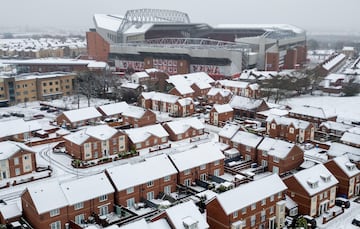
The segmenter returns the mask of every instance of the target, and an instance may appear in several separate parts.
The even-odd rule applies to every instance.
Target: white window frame
[[[54,217],[55,216],[60,215],[60,209],[54,209],[49,212],[50,217]]]
[[[74,204],[74,210],[78,210],[84,208],[84,202],[81,202]]]
[[[102,202],[108,200],[108,195],[103,195],[99,197],[99,202]]]
[[[130,194],[134,192],[134,187],[130,187],[126,189],[126,194]]]

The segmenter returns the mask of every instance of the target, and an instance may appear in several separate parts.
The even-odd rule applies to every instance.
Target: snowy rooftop
[[[292,124],[293,125],[295,129],[306,129],[310,124],[310,122],[305,121],[297,119],[285,117],[271,116],[269,116],[266,120],[267,122],[271,122],[274,121],[279,125],[284,125],[288,126]]]
[[[132,74],[131,77],[132,78],[148,78],[149,76],[146,72],[142,71],[144,72],[137,72]]]
[[[331,173],[323,164],[319,164],[312,167],[298,172],[293,175],[294,177],[298,182],[307,192],[310,196],[312,196],[318,193],[328,189],[333,186],[338,184],[338,181]]]
[[[259,112],[256,113],[267,117],[270,116],[287,116],[289,112],[287,111],[289,110],[276,108],[271,108],[271,109]]]
[[[216,82],[223,86],[227,87],[231,87],[244,89],[251,83],[242,81],[226,80],[219,80]]]
[[[338,166],[348,177],[352,177],[360,174],[360,170],[357,168],[356,164],[352,163],[349,159],[348,156],[344,155],[343,156],[335,157],[333,160]]]
[[[137,88],[141,87],[141,85],[137,83],[125,82],[121,84],[122,89],[123,88],[134,89],[139,89]]]
[[[167,155],[162,154],[160,155],[146,158],[141,162],[133,164],[126,164],[106,169],[118,191],[122,190],[152,181],[165,177],[170,175],[177,174],[177,171],[169,159]],[[123,175],[126,174],[126,176]]]
[[[291,143],[281,140],[265,137],[258,147],[259,150],[267,151],[268,153],[268,155],[275,156],[279,158],[284,159],[292,149],[295,145]]]
[[[0,210],[1,214],[5,220],[6,222],[9,219],[22,216],[22,212],[18,206],[17,203],[12,203],[10,204],[5,205],[1,207],[0,206]]]
[[[354,159],[356,161],[360,161],[360,148],[358,148],[343,144],[335,142],[333,142],[330,147],[327,153],[331,156],[334,157],[335,157],[343,155],[347,155],[350,159]]]
[[[360,145],[360,134],[353,133],[347,132],[345,132],[341,138],[340,141],[345,142],[343,143],[348,143],[358,145]]]
[[[166,137],[170,136],[169,135],[165,129],[159,124],[155,124],[157,125],[151,125],[138,128],[136,128],[124,130],[128,135],[130,139],[134,144],[142,142],[149,138],[151,136],[155,136],[159,138]]]
[[[227,89],[219,88],[212,87],[207,94],[209,96],[214,96],[219,93],[222,97],[226,97],[232,94],[232,92],[231,91]]]
[[[219,136],[231,139],[240,128],[240,126],[236,124],[226,124],[220,131],[218,134]]]
[[[241,144],[255,148],[258,144],[262,141],[263,137],[247,132],[243,131],[239,131],[232,137],[231,141],[235,143]]]
[[[94,21],[97,27],[115,32],[117,32],[123,20],[123,16],[119,15],[101,14],[95,14],[93,18]]]
[[[118,132],[117,130],[107,125],[100,125],[96,126],[92,126],[85,129],[80,130],[74,133],[64,136],[64,140],[65,139],[74,143],[80,145],[84,142],[91,137],[93,137],[97,139],[102,141],[110,139],[113,136]]]
[[[337,55],[330,60],[323,64],[322,67],[326,70],[330,70],[335,66],[345,59],[346,57],[346,55],[344,54],[339,54]]]
[[[133,117],[138,119],[142,117],[145,113],[147,110],[143,108],[135,106],[129,105],[124,111],[122,114],[124,116]]]
[[[201,122],[198,118],[194,117],[195,118],[188,118],[175,121],[167,122],[166,125],[176,134],[180,134],[184,133],[190,128],[192,128],[196,130],[204,129],[205,127],[204,123]]]
[[[205,217],[201,214],[198,208],[194,203],[193,201],[186,201],[188,202],[181,203],[169,208],[165,210],[166,214],[174,227],[175,228],[187,228],[183,226],[186,224],[190,225],[193,223],[197,222],[197,229],[205,229],[209,228],[209,226],[207,222]]]
[[[333,73],[332,73],[328,75],[323,79],[328,80],[332,83],[334,83],[339,80],[344,80],[345,78],[345,74]]]
[[[258,202],[265,198],[275,195],[286,190],[287,187],[276,173],[268,176],[237,187],[221,194],[216,197],[226,214],[229,215],[236,211],[240,210],[245,207],[247,207],[254,203]]]
[[[0,142],[0,160],[5,160],[21,150],[26,150],[26,151],[35,153],[32,149],[24,144],[19,142],[9,141],[4,141]]]
[[[177,96],[173,95],[164,93],[156,92],[142,92],[141,96],[142,95],[145,99],[150,99],[156,101],[166,102],[171,103],[176,103],[176,101],[180,98]]]
[[[88,68],[99,69],[104,69],[108,66],[106,62],[98,61],[94,62],[90,62],[87,66]]]
[[[119,103],[115,103],[99,106],[98,108],[102,110],[105,114],[107,116],[111,116],[116,114],[120,114],[124,112],[128,107],[129,105],[125,102],[117,102]]]
[[[39,215],[48,212],[52,210],[61,208],[67,206],[68,204],[67,200],[58,182],[57,181],[53,181],[51,182],[45,182],[33,184],[28,186],[28,190],[36,209]]]
[[[326,119],[337,116],[336,115],[335,110],[332,110],[320,107],[311,106],[307,105],[302,105],[304,106],[295,106],[289,111],[292,113],[297,114],[310,116],[319,118]]]
[[[185,86],[189,87],[194,84],[196,84],[200,89],[204,89],[211,88],[210,84],[214,82],[214,80],[207,74],[203,72],[195,72],[197,73],[192,73],[180,75],[175,75],[169,76],[169,78],[166,82],[171,83],[176,87],[185,87]]]
[[[259,107],[263,101],[264,100],[256,99],[252,99],[247,97],[237,96],[233,96],[230,102],[228,103],[230,104],[232,108],[237,109],[247,110],[251,110],[255,109]]]
[[[186,106],[194,103],[193,99],[191,98],[181,98],[183,99],[178,99],[178,103],[182,106]]]
[[[91,119],[98,118],[102,116],[102,115],[96,108],[92,107],[85,107],[87,108],[75,109],[77,110],[64,111],[63,113],[70,121],[71,122],[76,122]]]
[[[215,104],[213,107],[213,108],[217,113],[221,113],[232,112],[233,110],[233,108],[228,104]]]
[[[10,136],[23,133],[26,133],[39,130],[41,129],[41,126],[39,122],[35,120],[31,121],[25,121],[22,119],[13,119],[15,120],[3,121],[5,122],[0,122],[0,138],[7,137],[5,136]]]
[[[327,122],[322,122],[320,125],[320,129],[323,126],[330,130],[335,130],[344,132],[354,127],[354,126],[344,123],[331,121],[330,121],[325,121]]]
[[[69,205],[74,205],[74,204],[97,198],[103,195],[111,194],[115,192],[114,188],[105,174],[106,173],[100,173],[94,175],[83,177],[85,178],[70,180],[72,181],[67,181],[60,184],[60,186],[67,200]]]
[[[90,60],[76,59],[56,58],[38,58],[40,59],[36,59],[16,60],[4,60],[0,61],[3,63],[16,64],[30,64],[49,65],[57,64],[60,65],[87,65],[93,62],[97,62],[94,60]]]
[[[178,170],[181,172],[185,170],[197,167],[201,165],[207,164],[213,162],[224,159],[225,158],[221,151],[216,147],[215,148],[213,144],[214,143],[210,142],[208,143],[200,144],[193,148],[187,151],[175,154],[169,156],[174,163]]]

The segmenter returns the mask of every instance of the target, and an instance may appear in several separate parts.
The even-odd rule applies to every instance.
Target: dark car
[[[306,220],[309,227],[310,228],[314,229],[315,228],[317,227],[317,223],[315,219],[312,217],[308,215],[304,215],[303,218]]]
[[[49,107],[47,106],[42,106],[41,105],[40,110],[44,111],[49,109]]]
[[[350,206],[350,201],[348,199],[340,197],[337,197],[335,200],[335,205],[343,208],[349,208]]]
[[[359,215],[355,216],[356,217],[352,220],[352,224],[356,226],[360,227],[360,215]]]

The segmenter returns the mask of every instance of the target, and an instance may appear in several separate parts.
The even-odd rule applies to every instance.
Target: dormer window
[[[355,164],[350,162],[348,162],[345,164],[346,168],[350,171],[353,171],[355,168]]]
[[[329,174],[325,175],[327,174],[320,174],[320,176],[324,182],[329,182],[331,178],[331,175]]]
[[[307,181],[308,185],[312,188],[317,188],[318,186],[318,180],[313,180],[311,179]]]
[[[185,229],[198,229],[198,224],[199,222],[190,216],[186,216],[188,217],[183,218],[183,225]]]

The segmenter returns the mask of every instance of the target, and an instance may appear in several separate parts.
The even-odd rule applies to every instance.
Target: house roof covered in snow
[[[175,121],[167,122],[166,124],[174,133],[175,134],[180,134],[184,133],[190,128],[192,128],[196,130],[204,129],[205,127],[204,123],[199,120],[199,119],[195,117],[193,118],[188,118]]]
[[[5,160],[9,158],[21,150],[25,150],[32,153],[35,153],[35,151],[31,148],[24,144],[19,142],[9,141],[4,141],[0,142],[0,160]]]
[[[231,139],[240,128],[240,126],[236,124],[226,124],[226,125],[222,127],[222,128],[219,132],[218,134],[219,136]]]
[[[332,117],[336,117],[335,109],[334,111],[320,107],[316,107],[307,105],[302,105],[304,106],[294,106],[289,112],[291,113],[303,115],[320,118],[325,119],[331,118]]]
[[[356,161],[360,161],[360,148],[358,148],[343,144],[337,142],[333,142],[330,147],[327,153],[329,156],[335,157],[343,155],[346,155],[351,159]]]
[[[349,157],[346,155],[342,155],[344,156],[335,157],[333,160],[337,165],[348,177],[352,177],[360,174],[360,171],[354,163],[350,162]]]
[[[276,108],[271,108],[271,109],[263,111],[257,112],[257,114],[262,115],[266,117],[273,116],[287,116],[289,112],[287,111],[289,110]]]
[[[227,80],[218,80],[217,83],[223,86],[227,87],[231,87],[244,89],[251,83],[243,81]]]
[[[175,228],[188,228],[183,225],[190,225],[195,224],[197,225],[196,229],[205,229],[209,228],[209,226],[204,217],[200,212],[198,208],[194,203],[193,201],[186,201],[188,202],[181,203],[169,208],[165,210],[166,214],[174,227]]]
[[[31,185],[27,187],[28,190],[32,200],[38,213],[38,214],[42,214],[57,209],[67,206],[68,204],[67,200],[58,182],[59,181],[52,181],[50,182],[44,182]]]
[[[123,190],[158,179],[171,175],[178,173],[176,169],[172,164],[167,155],[162,154],[153,157],[149,157],[140,162],[132,164],[125,164],[109,168],[106,169],[106,170],[118,191]],[[126,174],[126,176],[123,175]]]
[[[178,99],[178,103],[182,106],[187,106],[194,103],[194,102],[192,98],[180,98],[182,99]]]
[[[235,109],[248,110],[253,110],[257,108],[262,104],[263,100],[259,99],[254,99],[246,97],[240,96],[233,96],[230,102],[229,103],[231,107]]]
[[[274,156],[279,158],[284,159],[289,153],[293,148],[296,145],[282,140],[265,137],[258,147],[259,150],[267,151],[268,155]]]
[[[128,135],[131,141],[136,144],[144,141],[150,137],[151,136],[155,136],[159,138],[166,137],[170,136],[169,135],[165,129],[159,124],[154,124],[156,125],[151,125],[142,127],[124,130]]]
[[[99,106],[98,108],[105,113],[106,116],[112,116],[110,115],[120,114],[124,112],[128,107],[129,105],[125,102],[119,102],[117,103],[113,103]]]
[[[252,147],[254,148],[262,141],[263,137],[259,136],[258,135],[243,131],[239,131],[232,137],[231,141],[236,143]]]
[[[322,66],[325,70],[331,70],[333,68],[342,61],[346,58],[346,55],[341,53],[342,54],[339,54],[329,60],[325,62]]]
[[[195,146],[195,147],[183,152],[173,154],[169,156],[179,171],[181,172],[188,169],[194,168],[198,166],[221,160],[225,158],[221,151],[217,148],[219,147],[214,147],[213,143],[211,142],[207,142],[209,143],[200,144]]]
[[[227,89],[219,88],[212,87],[207,94],[209,96],[214,96],[219,93],[222,97],[226,97],[232,94],[232,92],[231,91]]]
[[[354,127],[353,125],[348,124],[339,122],[329,121],[325,121],[320,124],[320,128],[324,126],[325,127],[330,130],[335,130],[344,132]]]
[[[75,179],[70,181],[66,181],[60,184],[60,186],[67,200],[69,205],[74,205],[74,204],[97,198],[101,196],[111,194],[115,192],[114,188],[105,174],[106,173],[100,173],[94,175],[83,177],[85,178]]]
[[[232,112],[233,110],[233,108],[228,104],[214,104],[213,108],[217,113],[221,113]]]
[[[5,122],[0,122],[0,138],[1,138],[18,134],[32,132],[32,131],[36,131],[42,129],[41,125],[40,124],[37,120],[27,121],[22,120],[24,119],[13,119],[15,120],[3,121]]]
[[[338,184],[338,181],[326,167],[322,164],[319,164],[307,169],[298,172],[293,175],[294,177],[301,186],[306,190],[310,197],[318,193],[328,189],[332,187],[333,186]]]
[[[220,194],[216,197],[223,209],[226,214],[229,215],[236,211],[249,206],[254,203],[258,202],[265,198],[275,195],[286,190],[287,186],[283,182],[277,174],[273,174],[268,176],[239,186],[226,192]]]
[[[210,84],[214,82],[214,81],[209,75],[204,72],[195,72],[197,73],[182,74],[169,76],[169,79],[167,79],[167,82],[172,84],[176,87],[182,87],[186,86],[190,87],[194,84],[198,86],[200,89],[204,89],[211,88]]]
[[[22,216],[22,212],[17,204],[18,203],[11,203],[0,207],[0,210],[1,214],[6,221],[9,219],[16,217]]]
[[[340,140],[345,143],[348,143],[356,145],[360,145],[360,134],[353,133],[347,132],[345,132],[341,138]]]
[[[102,116],[100,112],[94,107],[85,107],[87,108],[75,109],[77,110],[64,111],[63,114],[68,118],[70,122],[76,122],[91,119],[98,118]]]
[[[171,103],[176,103],[176,102],[179,98],[179,97],[174,95],[163,93],[157,92],[151,91],[153,92],[142,92],[141,96],[142,95],[145,99],[151,99],[151,100],[164,102]]]
[[[269,116],[266,120],[267,122],[271,122],[274,121],[279,125],[284,125],[288,126],[292,124],[293,125],[295,129],[305,129],[310,126],[310,122],[305,121],[293,118],[284,117],[280,116]]]
[[[85,129],[80,130],[74,133],[64,136],[64,139],[70,141],[79,145],[81,144],[91,137],[93,137],[97,139],[102,141],[110,139],[113,136],[119,131],[107,125],[99,125],[97,126],[92,126]]]

